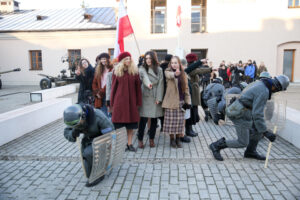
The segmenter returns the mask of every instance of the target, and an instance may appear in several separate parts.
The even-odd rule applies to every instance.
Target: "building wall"
[[[29,33],[31,32],[23,33],[14,33],[0,34],[0,56],[1,60],[0,71],[4,71],[19,67],[23,71],[4,74],[1,77],[4,85],[8,85],[15,84],[13,85],[26,84],[31,85],[38,84],[42,77],[37,75],[39,73],[53,76],[57,76],[62,69],[68,69],[68,63],[61,63],[61,57],[68,55],[68,49],[81,49],[81,55],[89,60],[94,67],[96,56],[103,52],[107,52],[109,48],[114,48],[115,35],[115,31],[80,31],[74,32],[51,32]],[[43,70],[30,70],[30,59],[29,50],[42,50],[42,60]]]
[[[300,41],[300,9],[288,9],[288,0],[207,0],[207,33],[191,33],[191,0],[184,0],[182,6],[182,25],[179,35],[179,42],[185,53],[189,53],[191,49],[208,49],[207,56],[217,67],[222,60],[234,62],[241,60],[245,62],[249,59],[255,60],[258,64],[263,60],[271,74],[274,75],[282,73],[282,63],[277,63],[277,48],[279,44],[285,43],[291,41]],[[168,49],[168,52],[174,54],[178,41],[178,30],[176,26],[176,14],[177,8],[176,1],[170,0],[167,1],[167,34],[151,34],[151,15],[150,11],[151,5],[151,1],[127,0],[128,13],[131,21],[142,53],[150,49]],[[126,40],[132,42],[127,48],[131,51],[136,52],[137,50],[131,38]],[[295,80],[300,81],[300,74],[295,72]],[[300,60],[299,53],[295,60]]]
[[[167,0],[167,34],[151,34],[151,0],[127,0],[127,9],[141,53],[138,51],[134,37],[130,36],[125,39],[125,50],[130,51],[136,63],[140,53],[142,54],[151,49],[167,49],[169,53],[175,54],[178,42],[186,54],[192,49],[208,49],[207,56],[217,67],[222,60],[234,62],[241,60],[245,62],[249,59],[255,60],[258,64],[263,60],[272,76],[282,73],[282,55],[281,44],[300,41],[300,9],[288,9],[288,0],[207,0],[207,33],[191,33],[191,0],[184,0],[182,6],[182,26],[179,32],[176,26],[177,1]],[[82,56],[87,57],[93,65],[95,57],[101,52],[107,52],[107,48],[113,48],[115,41],[115,31],[70,31],[72,32],[10,33],[0,33],[0,46],[1,70],[6,70],[17,67],[22,67],[22,72],[6,74],[1,77],[5,84],[37,84],[41,78],[38,73],[57,75],[62,68],[67,68],[67,64],[61,64],[60,58],[67,54],[67,49],[81,49]],[[43,62],[43,71],[30,71],[29,50],[42,50]],[[294,82],[300,82],[300,55],[297,47],[295,55],[295,61]]]

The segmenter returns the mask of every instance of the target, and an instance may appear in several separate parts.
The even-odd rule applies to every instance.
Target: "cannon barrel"
[[[21,69],[20,68],[16,68],[16,69],[6,71],[2,71],[2,73],[0,70],[0,75],[3,74],[17,71],[21,71]]]

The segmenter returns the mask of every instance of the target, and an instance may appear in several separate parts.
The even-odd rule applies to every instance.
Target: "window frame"
[[[30,62],[30,69],[28,69],[33,71],[37,70],[43,70],[42,57],[42,51],[40,50],[29,50]],[[35,60],[34,63],[33,64],[33,54],[37,54],[35,56]],[[39,58],[41,58],[41,60],[39,63]],[[35,67],[34,69],[33,65],[35,63]],[[39,55],[40,52],[40,57]]]
[[[81,49],[68,49],[68,57],[69,69],[71,69],[73,67],[71,62],[71,58],[70,60],[72,53],[71,55],[72,51],[75,51],[75,55],[76,55],[76,51],[79,51],[80,52],[80,56],[79,56],[81,60]],[[77,63],[74,65],[76,66],[79,64]],[[77,55],[76,58],[77,60]]]
[[[163,0],[165,1],[165,6],[158,6],[156,7],[152,6],[152,2],[153,4],[155,0],[151,0],[150,7],[150,13],[151,11],[150,15],[151,19],[150,26],[151,34],[166,34],[167,32],[167,0]],[[155,13],[156,11],[160,11],[160,12],[164,11],[165,12],[164,15],[164,25],[163,32],[155,32],[156,30],[155,25],[156,27],[155,18]]]
[[[165,56],[161,59],[163,60],[159,60],[158,52],[164,53],[165,51],[167,56],[168,52],[168,49],[151,49],[151,51],[154,51],[156,53],[159,64],[160,63],[164,60]]]
[[[208,48],[201,48],[197,49],[191,49],[191,53],[193,53],[197,54],[198,58],[198,59],[202,60],[201,59],[207,58],[208,50]],[[201,54],[202,51],[205,51],[205,56],[202,56]],[[201,57],[200,55],[199,57],[199,54],[196,52],[200,52]]]
[[[201,0],[200,4],[198,5],[193,5],[193,0],[191,0],[191,32],[192,34],[203,33],[207,32],[207,19],[206,21],[207,15],[207,0]],[[192,26],[195,24],[199,24],[197,23],[192,23],[193,18],[192,17],[192,12],[195,11],[199,11],[200,15],[199,30],[201,31],[197,32],[192,32]]]
[[[296,4],[295,6],[296,0],[292,0],[293,2],[292,6],[289,6],[288,4],[288,8],[300,8],[300,2],[299,0],[299,5],[296,6]]]
[[[114,55],[114,48],[108,48],[108,53],[110,57],[110,61],[111,61],[115,58],[113,57]]]

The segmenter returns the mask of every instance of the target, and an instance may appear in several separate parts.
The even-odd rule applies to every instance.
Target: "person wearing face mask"
[[[244,158],[251,158],[259,160],[266,160],[265,156],[260,155],[256,150],[258,143],[263,136],[267,138],[272,142],[276,140],[276,135],[271,131],[267,129],[264,117],[264,110],[268,99],[270,100],[272,94],[278,92],[286,90],[289,85],[289,78],[285,75],[280,75],[273,78],[263,78],[249,85],[242,91],[241,96],[230,104],[226,109],[226,114],[233,123],[234,123],[236,131],[237,139],[233,140],[228,140],[224,138],[224,137],[209,145],[209,147],[213,154],[216,160],[223,161],[223,158],[220,153],[220,150],[227,148],[242,148],[247,147],[244,153]]]
[[[95,99],[95,103],[94,104],[95,108],[101,109],[106,115],[108,117],[110,117],[106,103],[106,92],[107,78],[108,74],[113,68],[111,64],[110,63],[110,58],[109,54],[105,53],[103,53],[98,56],[99,57],[95,72],[95,73],[92,86]]]
[[[94,103],[90,101],[90,100],[92,96],[92,86],[94,75],[94,69],[88,60],[84,58],[85,59],[81,59],[77,68],[75,71],[76,77],[75,77],[80,83],[78,97],[78,103]]]
[[[161,104],[163,97],[163,87],[164,89],[163,80],[163,72],[159,65],[157,58],[156,53],[152,51],[147,51],[144,56],[145,60],[143,64],[139,69],[140,80],[142,81],[142,105],[139,109],[140,118],[138,132],[138,136],[139,148],[144,148],[143,140],[145,127],[147,122],[148,118],[150,118],[151,122],[149,133],[149,143],[151,148],[155,147],[154,141],[157,125],[157,119],[163,116],[163,110]]]
[[[136,150],[132,143],[133,129],[138,129],[138,123],[140,118],[138,109],[142,104],[142,99],[141,82],[139,76],[138,67],[134,63],[129,52],[122,52],[118,57],[119,62],[113,72],[112,78],[112,82],[110,100],[110,105],[112,108],[112,121],[116,129],[123,127],[126,127],[128,141],[126,150],[136,152]]]
[[[171,147],[176,148],[180,148],[182,147],[180,138],[184,136],[182,134],[184,130],[184,120],[185,110],[191,108],[191,99],[189,91],[187,76],[186,75],[180,61],[180,58],[176,56],[173,56],[170,63],[168,67],[165,71],[166,83],[167,84],[165,98],[164,96],[162,107],[165,108],[163,130],[163,132],[170,135],[170,143]]]

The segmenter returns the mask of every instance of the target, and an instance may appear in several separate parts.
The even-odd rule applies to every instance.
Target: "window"
[[[31,69],[32,70],[42,70],[42,52],[39,50],[31,50],[29,51],[30,55]]]
[[[1,2],[1,5],[7,5],[7,2]]]
[[[191,49],[191,53],[193,53],[197,54],[199,60],[200,59],[201,61],[201,59],[206,58],[207,54],[207,51],[209,50],[205,49]]]
[[[110,56],[110,60],[113,60],[114,59],[113,55],[114,57],[114,48],[110,48],[108,49],[108,53]]]
[[[68,51],[68,55],[69,69],[75,70],[75,69],[79,62],[81,58],[81,50],[79,49],[69,49]]]
[[[166,55],[167,55],[167,50],[157,50],[153,49],[152,51],[156,52],[159,63],[160,62],[164,60]]]
[[[300,8],[300,0],[288,0],[288,8]]]
[[[166,19],[167,21],[166,14],[166,0],[151,0],[151,33],[166,33]]]
[[[206,30],[206,0],[192,0],[191,15],[191,32],[194,33],[205,32]]]

